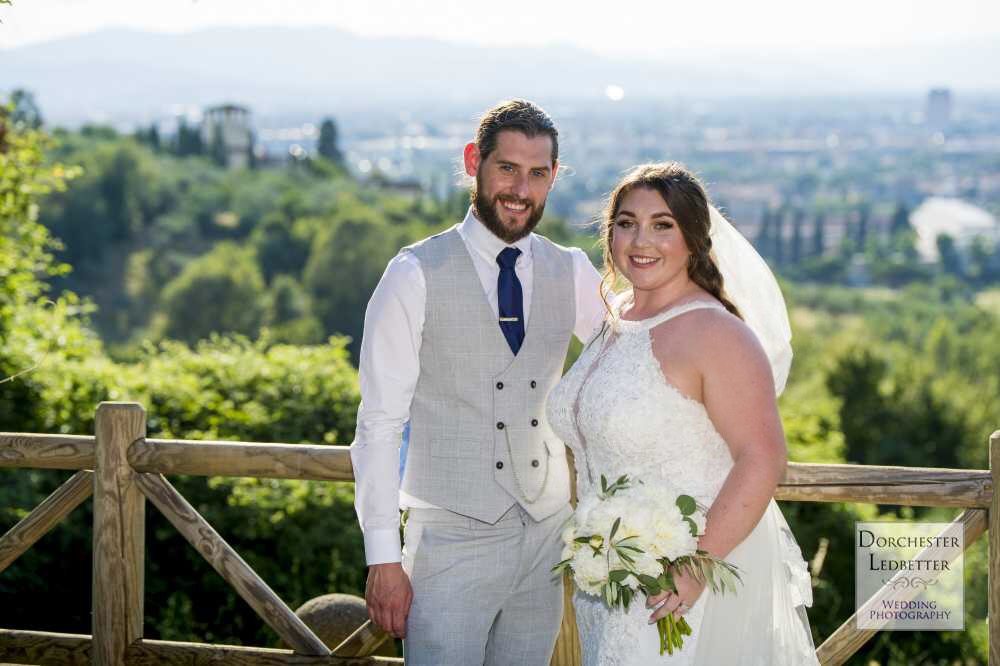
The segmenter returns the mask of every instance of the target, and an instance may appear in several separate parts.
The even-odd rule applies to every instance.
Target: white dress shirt
[[[398,255],[389,263],[369,302],[366,312],[359,366],[361,398],[355,440],[350,449],[356,483],[356,508],[364,536],[366,559],[369,565],[400,561],[399,507],[433,507],[429,503],[400,492],[399,452],[402,431],[409,416],[410,405],[420,372],[419,360],[426,301],[426,284],[420,263],[413,253],[406,252]],[[499,270],[496,257],[508,244],[494,235],[470,211],[457,229],[467,248],[494,314],[499,316],[497,295]],[[586,343],[604,320],[605,307],[600,295],[600,276],[583,251],[572,248],[576,302],[575,336]],[[512,244],[522,251],[516,262],[515,271],[522,286],[525,327],[527,331],[533,285],[533,244],[541,242],[532,234]]]

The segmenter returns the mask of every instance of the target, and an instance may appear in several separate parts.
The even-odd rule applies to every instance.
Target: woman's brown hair
[[[721,273],[712,252],[712,243],[710,235],[710,222],[709,201],[705,189],[699,179],[683,165],[677,162],[638,165],[618,183],[608,198],[601,227],[601,240],[605,270],[602,288],[602,295],[613,285],[617,275],[613,261],[611,249],[615,226],[614,222],[622,202],[628,193],[639,188],[653,190],[660,194],[676,220],[690,254],[687,269],[689,278],[719,301],[729,312],[742,319],[742,315],[726,294]]]

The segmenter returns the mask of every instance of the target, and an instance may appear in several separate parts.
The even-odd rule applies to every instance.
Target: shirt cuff
[[[401,545],[399,529],[369,529],[364,531],[364,543],[367,565],[371,565],[396,562],[401,562]]]

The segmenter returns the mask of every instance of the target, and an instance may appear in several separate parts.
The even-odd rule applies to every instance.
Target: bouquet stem
[[[683,645],[683,637],[691,635],[692,631],[690,626],[683,617],[676,619],[673,614],[669,614],[664,617],[657,620],[657,627],[660,639],[660,655],[666,653],[672,655],[675,648],[680,649]]]

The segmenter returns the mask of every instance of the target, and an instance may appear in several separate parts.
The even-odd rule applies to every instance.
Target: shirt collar
[[[470,247],[486,259],[492,264],[496,263],[496,258],[505,247],[515,247],[523,253],[518,257],[518,261],[525,259],[530,260],[531,256],[532,239],[533,233],[529,233],[528,235],[512,244],[506,243],[491,232],[474,214],[470,206],[465,218],[459,227],[459,231]]]

